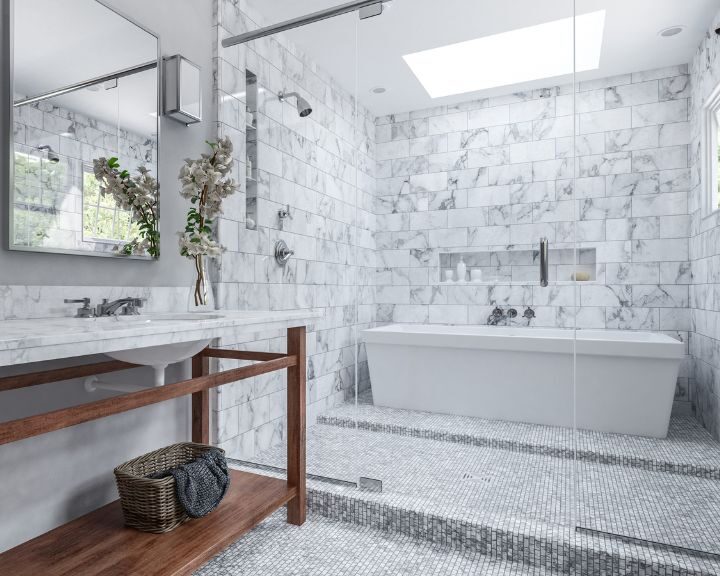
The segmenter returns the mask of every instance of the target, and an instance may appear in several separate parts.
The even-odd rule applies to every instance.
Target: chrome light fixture
[[[188,125],[202,121],[202,103],[201,68],[179,54],[164,59],[164,114],[173,119]]]

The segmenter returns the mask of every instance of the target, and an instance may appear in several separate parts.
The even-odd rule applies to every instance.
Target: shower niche
[[[474,250],[449,252],[439,254],[439,261],[437,283],[505,284],[531,284],[539,282],[539,251],[535,249],[507,250],[480,251]],[[549,253],[549,278],[551,284],[568,284],[578,282],[595,282],[598,278],[595,248],[578,248],[576,252],[573,248],[550,248]]]
[[[246,105],[245,122],[246,144],[246,173],[245,177],[246,187],[246,228],[252,230],[257,229],[258,215],[257,199],[258,181],[258,85],[257,77],[251,70],[246,70]]]

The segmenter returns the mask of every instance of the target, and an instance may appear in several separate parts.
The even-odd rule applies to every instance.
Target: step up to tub
[[[336,521],[314,514],[309,515],[307,522],[301,527],[289,525],[282,513],[276,513],[195,573],[194,576],[245,575],[318,575],[322,574],[359,575],[368,574],[430,576],[471,575],[494,576],[561,576],[556,572],[548,571],[518,563],[509,562],[476,553],[439,546],[402,535],[379,531],[370,527]]]
[[[508,518],[493,518],[489,516],[481,521],[470,521],[455,517],[433,514],[420,509],[392,506],[369,498],[364,494],[343,494],[314,486],[308,491],[308,512],[355,525],[366,526],[459,550],[481,554],[506,562],[523,565],[533,569],[533,573],[544,571],[560,574],[583,576],[720,576],[720,557],[704,554],[692,554],[649,544],[644,545],[579,532],[573,529]]]
[[[660,439],[604,433],[564,428],[395,409],[363,404],[358,406],[344,405],[318,417],[317,424],[468,445],[550,456],[613,465],[720,480],[720,445],[692,416],[675,416],[671,419],[670,430],[667,439]]]

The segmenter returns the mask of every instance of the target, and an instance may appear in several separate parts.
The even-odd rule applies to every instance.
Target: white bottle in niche
[[[457,282],[465,282],[466,280],[467,267],[464,261],[463,256],[458,263],[456,268],[457,276]]]

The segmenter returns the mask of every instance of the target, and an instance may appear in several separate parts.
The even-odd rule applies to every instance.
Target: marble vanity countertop
[[[221,310],[205,313],[153,314],[123,317],[79,318],[55,318],[0,321],[0,366],[6,366],[41,361],[82,356],[171,344],[250,334],[310,324],[323,315],[318,311],[308,310],[269,311],[236,311]]]

